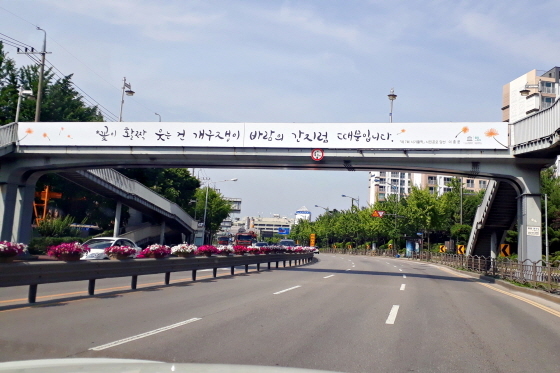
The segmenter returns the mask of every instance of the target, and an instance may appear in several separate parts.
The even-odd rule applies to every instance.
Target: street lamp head
[[[394,101],[397,97],[397,96],[394,92],[394,91],[393,87],[390,91],[390,94],[388,96],[389,100]]]
[[[135,93],[136,92],[130,89],[127,90],[125,90],[125,94],[128,96],[133,96]]]
[[[237,178],[232,178],[234,179],[230,179],[230,181],[236,181],[239,179]]]
[[[33,97],[33,91],[31,90],[22,90],[21,93],[22,97],[23,96]]]
[[[344,195],[340,195],[343,197],[347,197],[347,196],[343,194]]]

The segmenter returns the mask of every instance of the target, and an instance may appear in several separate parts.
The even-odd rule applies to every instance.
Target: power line
[[[39,27],[38,26],[23,18],[10,11],[5,8],[0,6],[0,10],[1,9],[24,21],[30,24],[35,27]]]
[[[0,34],[1,35],[2,35],[7,38],[12,40],[12,41],[22,45],[24,47],[26,46],[32,48],[32,46],[30,46],[30,45],[19,41],[5,34],[1,33]]]

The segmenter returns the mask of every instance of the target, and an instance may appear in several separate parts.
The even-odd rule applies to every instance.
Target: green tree
[[[198,221],[204,221],[204,216],[205,208],[206,206],[206,213],[205,230],[208,236],[211,237],[218,231],[223,220],[228,217],[232,210],[231,204],[218,192],[214,189],[207,187],[198,189],[194,194],[194,199],[196,199],[196,203],[192,209],[194,215]],[[208,193],[208,199],[206,204],[206,193]]]

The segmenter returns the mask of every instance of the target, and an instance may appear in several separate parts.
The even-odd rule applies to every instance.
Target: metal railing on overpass
[[[279,263],[283,262],[283,267],[302,264],[310,263],[314,257],[312,253],[296,253],[292,254],[271,254],[236,256],[199,257],[187,258],[141,259],[133,259],[102,261],[50,262],[27,262],[4,264],[0,264],[0,287],[29,286],[28,299],[29,303],[35,303],[38,285],[42,284],[88,280],[88,295],[94,295],[96,280],[106,278],[131,277],[131,289],[136,289],[138,276],[165,273],[164,284],[169,285],[171,272],[192,271],[192,280],[196,281],[197,270],[213,269],[213,277],[217,277],[217,268],[230,267],[230,274],[234,275],[235,266],[245,266],[245,272],[248,272],[248,265],[257,265],[257,271],[260,271],[260,264],[267,264],[267,269],[271,270],[271,264],[275,262],[275,267],[279,269]]]
[[[0,127],[0,156],[12,151],[13,144],[17,143],[17,132],[18,128],[17,123],[12,123]]]
[[[513,147],[513,154],[517,155],[539,150],[547,149],[560,140],[560,105],[557,99],[551,106],[534,114],[511,124],[513,129],[513,140],[511,143]]]

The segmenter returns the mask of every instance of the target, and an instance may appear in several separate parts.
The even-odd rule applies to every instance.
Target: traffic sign
[[[445,253],[447,248],[446,247],[445,245],[439,245],[439,252],[441,253]]]
[[[464,255],[465,253],[465,246],[463,245],[457,245],[457,254]]]
[[[500,254],[499,256],[503,257],[507,257],[511,255],[510,246],[509,244],[501,244],[500,247]]]
[[[315,246],[316,236],[316,234],[312,234],[314,233],[310,234],[310,246]]]
[[[378,217],[382,218],[385,214],[385,211],[374,210],[372,214],[370,215],[373,217]]]
[[[311,153],[311,158],[315,161],[321,161],[324,157],[324,151],[321,149],[313,149]]]

